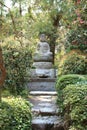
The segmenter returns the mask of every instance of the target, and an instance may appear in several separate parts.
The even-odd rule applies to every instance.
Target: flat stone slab
[[[44,62],[52,62],[53,58],[52,56],[40,55],[34,55],[33,58],[34,62],[41,62],[39,61]]]
[[[34,62],[33,65],[35,68],[40,69],[52,69],[52,64],[53,66],[52,62],[47,62],[49,61],[45,62],[45,61],[40,62],[42,61],[38,62]]]
[[[49,95],[56,96],[57,94],[57,92],[55,91],[30,91],[30,94],[33,95],[39,95],[37,96],[42,95],[46,95],[44,96]]]
[[[56,96],[48,95],[43,95],[35,96],[31,95],[29,98],[29,101],[34,105],[38,106],[39,105],[40,107],[43,102],[44,104],[43,105],[47,104],[46,105],[48,104],[46,103],[51,103],[55,105],[56,105]]]
[[[37,114],[40,115],[44,116],[47,115],[57,115],[58,114],[58,110],[56,106],[54,104],[50,103],[39,103],[38,105],[33,107],[32,110],[32,112]]]
[[[38,91],[36,90],[41,91],[55,91],[55,79],[46,78],[42,78],[38,79],[39,78],[35,79],[29,79],[31,80],[27,82],[27,87],[29,90],[30,91]]]
[[[55,116],[46,116],[42,117],[41,116],[33,118],[32,123],[32,130],[64,130],[61,117]]]
[[[36,123],[41,124],[56,124],[58,120],[59,123],[61,119],[61,118],[57,116],[41,116],[33,118],[32,123],[34,124],[38,124]]]
[[[55,82],[56,80],[56,78],[32,78],[28,80],[32,82],[38,82],[36,81],[43,82]]]

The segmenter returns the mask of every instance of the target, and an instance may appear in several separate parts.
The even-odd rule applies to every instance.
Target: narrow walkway
[[[57,95],[55,91],[31,91],[30,94],[31,95],[29,100],[31,100],[29,101],[33,104],[32,111],[33,115],[32,126],[32,130],[64,130],[63,128],[62,121],[61,117],[58,116],[58,110],[59,110],[56,104],[56,97]]]

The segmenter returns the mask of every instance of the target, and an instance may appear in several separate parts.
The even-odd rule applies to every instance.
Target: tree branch
[[[7,8],[10,14],[10,15],[12,22],[15,34],[17,34],[17,32],[14,19],[11,11],[9,7],[0,1],[0,4]]]

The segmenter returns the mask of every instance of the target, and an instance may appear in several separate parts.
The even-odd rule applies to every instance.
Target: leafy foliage
[[[64,117],[64,126],[65,130],[86,130],[87,128],[87,108],[86,110],[87,106],[87,77],[85,76],[79,75],[75,75],[75,74],[73,75],[65,75],[60,77],[57,81],[57,82],[56,86],[58,95],[57,100],[58,106],[60,107],[60,111],[61,115],[65,116]]]
[[[84,30],[82,27],[78,27],[78,28],[70,30],[67,35],[67,40],[65,44],[66,49],[69,50],[76,49],[80,49],[81,51],[85,51],[86,53],[87,49],[87,40],[86,42],[87,34],[86,27],[84,27]]]
[[[84,76],[75,74],[70,74],[66,75],[63,75],[59,78],[58,79],[56,83],[56,88],[60,89],[60,90],[64,89],[67,85],[71,84],[75,84],[83,81],[83,82],[87,80],[86,79]]]
[[[69,29],[69,31],[67,31],[67,39],[65,45],[66,49],[70,50],[75,49],[80,49],[81,51],[85,51],[86,53],[87,49],[87,39],[86,41],[87,37],[86,39],[87,35],[87,29],[86,31],[87,25],[87,14],[86,16],[87,12],[87,1],[83,0],[73,0],[73,6],[72,4],[73,9],[74,10],[70,13],[72,17],[73,13],[75,15],[72,20],[70,20],[70,16],[68,17],[67,15],[68,22],[67,26]]]
[[[87,128],[87,83],[86,85],[82,85],[78,84],[80,85],[70,85],[66,87],[63,91],[63,103],[65,111],[65,120],[66,120],[70,123],[71,121],[71,124],[69,124],[70,128],[69,130],[74,130],[72,129],[79,130],[86,130]]]
[[[26,69],[27,67],[30,68],[32,62],[31,57],[32,59],[32,54],[31,56],[32,53],[30,49],[26,46],[27,47],[22,47],[19,45],[15,45],[19,43],[17,43],[13,41],[10,41],[10,44],[9,42],[3,45],[3,55],[6,69],[7,73],[7,76],[6,81],[4,87],[6,89],[10,90],[11,93],[16,94],[20,94],[22,91],[23,90],[25,89],[25,85]]]
[[[2,130],[6,130],[4,129],[9,130],[31,130],[31,120],[32,119],[31,112],[31,107],[28,101],[25,100],[20,97],[15,97],[17,98],[13,97],[9,97],[7,98],[8,97],[4,98],[3,98],[1,103],[0,101],[0,129]]]
[[[63,103],[63,90],[67,85],[71,85],[74,84],[72,85],[77,84],[83,84],[81,85],[86,84],[87,84],[87,82],[85,81],[87,81],[86,77],[81,75],[71,74],[72,75],[68,74],[70,75],[64,75],[60,77],[59,76],[56,82],[56,87],[57,93],[58,99],[57,97],[57,102],[60,107],[60,112],[62,113],[64,108]]]
[[[59,75],[60,75],[64,74],[62,75],[69,74],[87,74],[87,56],[84,54],[79,53],[74,51],[71,52],[67,54],[66,53],[66,57],[65,55],[64,57],[61,61],[59,65]]]

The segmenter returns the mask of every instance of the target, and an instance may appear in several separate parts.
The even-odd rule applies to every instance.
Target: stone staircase
[[[29,99],[32,104],[33,104],[32,111],[33,115],[32,124],[32,130],[64,130],[63,125],[62,118],[59,116],[58,115],[59,109],[57,105],[56,104],[56,99],[57,95],[56,91],[52,91],[48,90],[50,91],[31,91],[30,94],[30,99]]]

